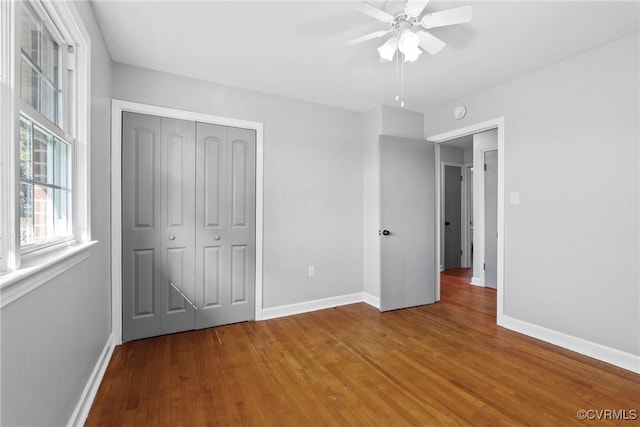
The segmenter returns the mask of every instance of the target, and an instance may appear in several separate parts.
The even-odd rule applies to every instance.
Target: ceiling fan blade
[[[354,45],[360,43],[377,38],[381,37],[391,32],[393,30],[389,29],[391,30],[383,30],[371,33],[351,40],[346,42],[347,45]]]
[[[472,18],[473,12],[472,6],[465,6],[424,15],[421,20],[421,24],[424,28],[428,29],[470,22]]]
[[[434,55],[441,51],[446,45],[443,41],[425,31],[418,31],[416,33],[419,39],[419,46],[430,54]]]
[[[419,16],[423,11],[429,2],[429,0],[408,0],[406,5],[404,11],[407,15],[414,18]]]
[[[358,10],[365,14],[366,14],[382,22],[387,23],[391,23],[394,17],[390,14],[383,10],[377,8],[367,3],[360,3],[358,6]]]

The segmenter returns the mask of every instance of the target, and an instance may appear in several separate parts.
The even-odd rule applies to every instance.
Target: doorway
[[[122,343],[123,319],[122,303],[123,243],[122,237],[123,227],[122,218],[123,184],[122,113],[130,112],[187,121],[204,123],[248,130],[255,134],[255,210],[255,229],[251,232],[255,237],[255,277],[245,276],[246,291],[254,293],[253,301],[247,305],[252,318],[258,320],[262,319],[262,286],[263,198],[263,127],[262,123],[228,118],[187,111],[118,100],[112,100],[112,177],[111,181],[112,229],[112,321],[113,341],[116,345]],[[182,296],[178,291],[182,292],[181,288],[177,286],[167,291],[173,303],[178,302],[176,309],[190,313],[184,304],[190,306],[185,297],[197,306],[198,303],[193,301],[184,291]],[[179,251],[173,251],[174,258],[178,258]],[[208,306],[212,308],[217,305],[209,301]],[[196,293],[195,299],[203,296]],[[166,241],[172,241],[169,234]],[[233,253],[241,259],[240,253]],[[170,156],[174,162],[176,157]]]
[[[495,133],[496,147],[493,148],[497,153],[496,230],[495,252],[496,256],[496,269],[495,273],[497,294],[496,313],[497,323],[501,325],[504,314],[503,307],[504,283],[504,143],[504,117],[497,118],[462,128],[428,137],[428,141],[436,143],[436,166],[437,170],[436,177],[436,190],[439,194],[436,198],[436,205],[437,224],[441,224],[443,220],[441,211],[442,207],[441,192],[442,148],[445,142],[491,130]],[[468,232],[473,235],[474,240],[478,242],[478,235],[485,230],[479,230],[478,223],[484,224],[484,218],[480,219],[480,211],[474,208],[472,215],[474,228]],[[437,226],[436,231],[436,253],[437,262],[442,265],[444,255],[441,246],[443,237],[441,227]],[[484,260],[484,245],[474,244],[472,250],[473,254],[469,254],[473,259],[473,264],[477,265],[480,260]],[[474,196],[477,196],[479,185],[484,184],[481,180],[478,168],[474,163],[473,172]],[[436,274],[436,299],[440,300],[440,274]],[[483,252],[482,257],[478,252]]]

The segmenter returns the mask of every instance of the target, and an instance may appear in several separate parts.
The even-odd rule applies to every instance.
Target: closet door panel
[[[228,237],[227,241],[231,255],[229,262],[230,288],[226,321],[230,323],[254,319],[255,309],[255,213],[256,205],[255,201],[256,185],[255,169],[256,155],[256,132],[251,130],[230,127],[228,131],[228,143],[230,154],[227,158],[227,163],[229,170],[229,180],[226,206],[230,220],[227,224],[228,230]]]
[[[195,126],[194,122],[167,118],[162,118],[162,150],[161,197],[162,201],[160,238],[162,251],[162,276],[159,282],[162,312],[162,332],[166,334],[195,329],[195,310],[188,301],[193,303],[196,291],[195,278],[195,217],[194,213],[195,199]]]
[[[226,209],[227,165],[225,160],[228,155],[227,138],[228,130],[226,126],[196,123],[196,247],[196,280],[198,291],[196,299],[199,310],[196,320],[196,328],[203,328],[225,324],[225,302],[229,297],[229,275],[227,265],[229,261],[229,250],[226,243],[228,238],[227,231],[228,214]]]
[[[160,240],[159,236],[161,217],[160,189],[161,155],[161,121],[159,117],[124,112],[122,124],[122,250],[123,340],[127,341],[161,334],[160,303],[161,297],[157,291],[160,273]]]

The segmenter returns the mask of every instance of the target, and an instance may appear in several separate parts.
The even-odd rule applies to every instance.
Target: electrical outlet
[[[315,266],[309,266],[308,269],[308,273],[309,277],[314,277],[316,273],[315,272]]]

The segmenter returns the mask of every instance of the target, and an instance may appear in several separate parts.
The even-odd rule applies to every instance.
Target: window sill
[[[20,269],[6,273],[0,277],[0,309],[13,302],[76,265],[90,256],[90,248],[98,241],[91,241],[89,242],[77,244],[61,250],[52,251],[41,256],[34,257],[22,265]]]

